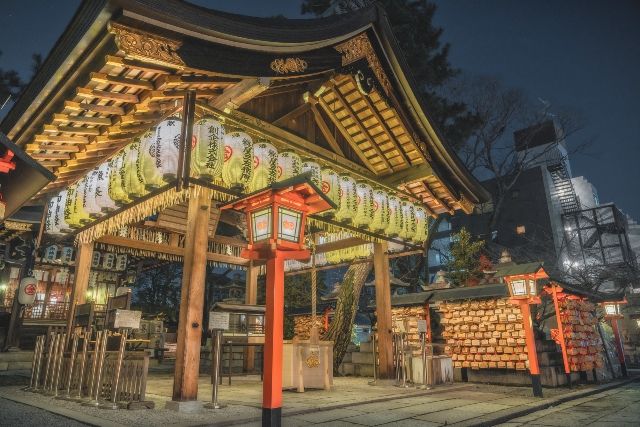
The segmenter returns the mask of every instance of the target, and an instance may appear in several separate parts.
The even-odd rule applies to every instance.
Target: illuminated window
[[[513,296],[523,296],[527,295],[527,289],[526,285],[525,280],[513,280],[510,285],[511,285]]]
[[[252,221],[252,228],[253,242],[267,239],[271,237],[272,216],[271,207],[265,209],[259,210],[251,213]]]
[[[525,226],[523,225],[518,225],[516,228],[516,232],[518,235],[522,235],[525,234],[526,230]]]
[[[302,213],[281,207],[279,207],[278,210],[279,219],[278,238],[294,242],[298,242],[299,238],[301,222],[301,214]]]

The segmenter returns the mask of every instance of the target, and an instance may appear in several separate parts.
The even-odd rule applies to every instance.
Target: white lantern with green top
[[[292,151],[284,151],[278,154],[277,170],[278,172],[277,181],[282,181],[291,178],[300,174],[302,162],[300,156],[296,153]]]
[[[369,229],[374,232],[384,231],[388,227],[389,221],[389,204],[387,192],[382,189],[378,188],[373,190],[373,212],[372,219],[369,225]]]
[[[337,172],[328,167],[323,167],[321,170],[321,190],[325,196],[331,200],[337,207],[339,210],[340,203],[339,176]],[[331,217],[335,215],[336,210],[332,209],[324,212],[320,215]]]
[[[351,224],[356,214],[357,204],[356,181],[350,176],[345,174],[339,176],[340,204],[335,215],[335,219],[340,222]]]
[[[426,210],[423,206],[415,205],[415,212],[416,232],[413,238],[414,242],[422,244],[426,240],[428,235],[427,225],[427,214]]]
[[[361,181],[356,183],[356,192],[357,198],[356,213],[353,220],[353,225],[357,227],[368,229],[373,219],[374,206],[373,193],[373,188],[368,183]]]
[[[403,220],[402,226],[402,230],[399,235],[403,240],[409,241],[413,239],[416,233],[416,228],[415,207],[413,203],[404,199],[401,203]]]
[[[397,236],[402,232],[403,220],[403,213],[401,207],[400,200],[397,196],[393,195],[388,195],[389,217],[389,223],[385,230],[385,234],[392,237]]]
[[[253,167],[254,165],[253,175],[249,187],[249,191],[253,192],[267,187],[276,182],[277,175],[278,155],[277,149],[271,144],[265,141],[254,144],[253,151],[254,156]]]
[[[302,162],[301,173],[309,173],[311,182],[319,188],[321,188],[322,182],[322,177],[321,166],[317,162],[307,159]]]
[[[213,182],[222,178],[222,169],[224,161],[224,146],[225,130],[221,122],[212,117],[205,117],[196,121],[193,127],[193,138],[195,145],[192,149],[191,158],[191,176]]]
[[[253,142],[250,136],[243,132],[237,131],[233,131],[225,134],[224,141],[224,161],[222,171],[222,177],[225,184],[231,188],[243,191],[250,182],[253,174]]]

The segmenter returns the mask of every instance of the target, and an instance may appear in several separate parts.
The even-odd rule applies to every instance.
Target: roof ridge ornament
[[[362,33],[346,41],[335,46],[335,49],[342,54],[342,66],[346,66],[363,58],[365,58],[381,85],[386,95],[390,95],[391,91],[391,84],[374,50],[366,33]]]
[[[286,57],[288,58],[278,58],[273,60],[270,64],[270,68],[275,72],[279,74],[297,73],[301,73],[305,71],[308,67],[308,63],[304,59],[298,58]]]
[[[134,59],[138,59],[162,65],[169,65],[173,67],[183,68],[185,64],[176,51],[182,46],[182,42],[153,34],[148,32],[132,28],[112,21],[108,26],[109,32],[115,35],[115,41],[119,49],[125,52],[126,55]]]

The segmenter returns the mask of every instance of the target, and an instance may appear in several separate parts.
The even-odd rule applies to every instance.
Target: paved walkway
[[[58,415],[53,414],[45,410],[23,404],[0,398],[0,426],[36,426],[59,427],[77,427],[86,426],[86,424]]]
[[[440,386],[432,390],[401,389],[391,385],[369,386],[366,378],[336,378],[333,391],[313,390],[304,393],[284,392],[283,426],[325,425],[330,426],[363,426],[372,425],[405,426],[473,425],[484,422],[488,423],[500,417],[531,408],[544,403],[549,404],[557,397],[590,389],[584,386],[570,391],[566,389],[545,389],[545,400],[531,397],[531,389],[526,387],[509,387],[463,384]],[[178,413],[164,409],[165,402],[170,399],[172,384],[172,375],[167,373],[155,373],[150,376],[148,384],[148,398],[156,402],[156,409],[139,411],[111,411],[81,406],[77,403],[55,400],[53,398],[22,391],[16,386],[0,387],[0,397],[6,398],[52,411],[88,424],[110,426],[124,425],[133,426],[260,425],[261,384],[258,377],[234,377],[231,386],[224,384],[220,389],[220,400],[229,406],[219,411],[204,410],[195,414]],[[208,376],[200,376],[200,399],[205,401],[210,397],[211,389]],[[553,413],[541,413],[540,417],[547,415],[553,420]],[[632,401],[637,395],[629,395],[626,400]],[[517,423],[526,423],[531,420],[526,418]],[[618,396],[612,389],[611,396]]]
[[[625,386],[561,404],[555,407],[539,411],[523,417],[514,419],[509,422],[500,425],[505,427],[522,426],[561,426],[565,427],[578,426],[620,427],[631,426],[640,426],[640,384],[636,382]]]

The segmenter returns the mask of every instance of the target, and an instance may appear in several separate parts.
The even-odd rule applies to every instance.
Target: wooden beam
[[[315,249],[316,253],[321,253],[328,252],[336,250],[343,249],[359,245],[369,243],[361,238],[353,237],[348,238],[332,242],[317,245]]]
[[[208,241],[207,234],[211,204],[212,193],[210,189],[203,188],[198,196],[189,199],[188,224],[185,242],[181,295],[178,329],[176,359],[174,375],[173,400],[180,402],[197,400],[203,312],[207,259],[206,255]]]
[[[289,121],[298,117],[303,114],[309,110],[309,104],[303,103],[274,121],[272,123],[276,126],[285,126]]]
[[[99,126],[108,126],[112,124],[112,119],[107,117],[78,116],[65,114],[57,114],[57,113],[53,115],[53,123],[61,123],[63,124],[72,123]]]
[[[304,95],[305,101],[309,103],[316,124],[320,130],[324,137],[335,153],[339,155],[344,157],[344,153],[328,126],[322,117],[320,112],[317,107],[317,99],[308,93]]]
[[[268,89],[271,81],[269,78],[247,78],[227,88],[215,99],[210,101],[210,105],[217,109],[235,109],[249,100]]]
[[[50,142],[54,143],[67,144],[85,144],[89,142],[89,138],[82,136],[53,135],[43,134],[39,134],[41,135],[36,135],[34,140],[35,142],[44,143]]]
[[[99,73],[91,73],[90,76],[91,81],[101,83],[105,83],[124,86],[146,90],[151,90],[155,89],[154,84],[150,81],[116,76],[112,76],[107,74]]]
[[[86,88],[76,88],[76,95],[83,98],[92,99],[96,98],[109,101],[114,101],[132,103],[136,104],[141,101],[137,95],[125,93],[116,92]]]
[[[85,303],[93,254],[93,243],[79,243],[76,251],[74,281],[70,297],[71,305],[68,311],[67,324],[66,331],[69,332],[71,331],[75,314],[76,305]]]
[[[401,185],[405,185],[421,181],[434,174],[434,172],[431,166],[427,164],[421,164],[417,166],[410,167],[401,171],[398,171],[387,177],[381,179],[385,184],[391,187],[397,187]]]
[[[332,122],[338,129],[361,160],[373,173],[377,175],[381,173],[381,171],[376,170],[374,166],[369,159],[363,152],[360,147],[347,130],[339,119],[335,115],[330,107],[325,100],[321,97],[316,98],[331,120]]]
[[[43,153],[31,153],[30,155],[33,159],[40,160],[56,160],[54,159],[65,160],[70,158],[70,157],[68,153],[52,153],[47,152]]]
[[[156,90],[149,92],[149,98],[154,100],[163,99],[167,100],[178,99],[182,99],[186,94],[189,90]],[[196,98],[205,98],[218,96],[224,92],[221,88],[219,89],[202,89],[196,90]]]
[[[120,125],[136,123],[145,122],[154,122],[159,120],[163,118],[163,114],[159,112],[151,112],[147,113],[135,113],[122,116],[117,120]]]
[[[67,133],[79,135],[83,135],[96,136],[100,134],[100,130],[97,128],[73,127],[69,126],[64,126],[44,125],[44,132],[53,133]]]
[[[111,106],[102,105],[87,103],[82,103],[71,101],[65,101],[64,103],[65,109],[68,109],[72,111],[91,111],[95,112],[108,114],[123,115],[126,113],[124,108],[122,107],[110,105]]]
[[[70,152],[68,153],[77,152],[81,149],[76,145],[61,144],[26,144],[26,151],[30,152],[42,150],[61,152]]]
[[[378,344],[378,356],[379,360],[378,377],[382,379],[391,379],[394,375],[392,328],[393,330],[391,311],[390,279],[389,268],[388,245],[386,241],[381,243],[374,243],[374,265],[376,306],[377,320]]]
[[[133,68],[140,71],[156,73],[161,74],[172,74],[175,70],[171,68],[127,58],[123,58],[118,56],[106,55],[106,65],[110,65],[125,68]]]
[[[347,113],[363,135],[367,140],[374,150],[383,161],[387,167],[391,171],[389,172],[394,172],[394,170],[388,159],[384,155],[379,147],[368,129],[364,127],[360,119],[359,119],[349,103],[344,97],[341,93],[338,85],[335,85],[333,91],[334,96],[338,98],[343,105]]]
[[[385,119],[381,116],[377,109],[370,100],[368,96],[364,95],[363,94],[362,98],[369,109],[373,114],[379,122],[382,127],[389,136],[392,143],[408,165],[411,166],[412,164],[410,160],[395,135],[386,123]],[[355,87],[357,82],[353,81]],[[416,150],[418,150],[416,145]]]

